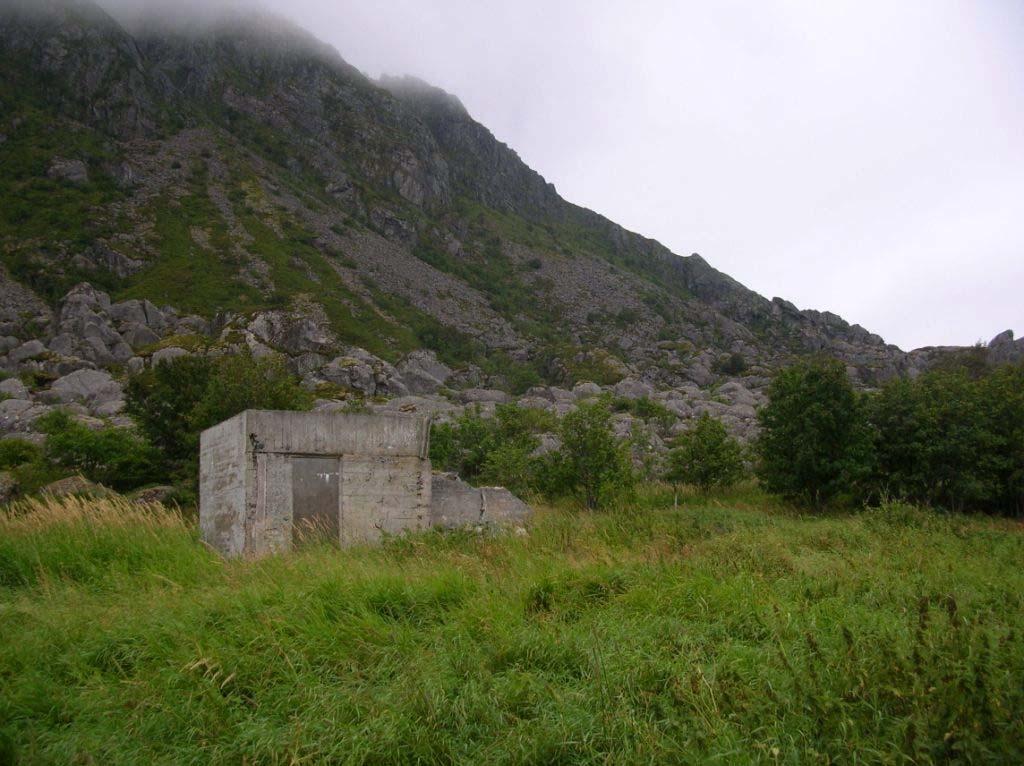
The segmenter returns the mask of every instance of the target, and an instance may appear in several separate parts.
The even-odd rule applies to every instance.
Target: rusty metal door
[[[312,538],[339,540],[340,488],[340,459],[336,457],[292,457],[291,461],[293,524],[293,541],[297,543]]]

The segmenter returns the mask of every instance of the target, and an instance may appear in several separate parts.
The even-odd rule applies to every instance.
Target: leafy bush
[[[21,465],[39,460],[42,456],[42,451],[37,445],[22,439],[12,438],[0,440],[0,470],[7,470]]]
[[[509,404],[497,406],[494,418],[483,418],[478,410],[466,412],[453,423],[435,425],[432,430],[430,451],[432,462],[441,469],[455,472],[471,483],[488,483],[502,485],[516,492],[525,492],[535,488],[532,453],[539,445],[538,433],[555,429],[556,419],[544,411]]]
[[[193,425],[199,432],[247,409],[308,410],[312,405],[312,396],[300,387],[297,379],[287,370],[282,359],[276,355],[257,359],[245,353],[224,356],[216,360],[211,377],[201,397],[191,414]]]
[[[673,424],[676,418],[674,414],[659,402],[645,396],[633,399],[622,397],[616,397],[610,402],[614,412],[627,412],[637,417],[648,421],[652,421],[661,428],[667,428]]]
[[[192,422],[192,412],[203,397],[213,375],[213,361],[205,356],[189,355],[162,362],[130,378],[126,390],[126,409],[150,440],[172,460],[179,460],[194,454],[197,447],[198,432]]]
[[[136,420],[145,434],[177,467],[194,468],[200,432],[246,409],[308,410],[312,403],[312,396],[302,389],[278,357],[255,358],[247,352],[213,359],[195,355],[185,356],[160,363],[133,377],[127,385],[127,410]]]
[[[551,466],[551,472],[566,482],[566,489],[576,494],[588,509],[596,509],[603,506],[617,494],[631,488],[635,482],[626,445],[618,442],[611,428],[611,413],[605,401],[583,403],[563,418],[560,433],[563,445],[560,455],[561,466]]]
[[[875,496],[892,496],[955,510],[979,510],[1019,514],[1024,512],[1024,368],[1006,366],[994,370],[974,365],[941,367],[915,380],[893,380],[868,401],[868,418],[873,431],[877,465],[872,481]]]
[[[762,431],[756,448],[760,459],[758,474],[766,489],[795,501],[818,507],[841,496],[849,498],[858,496],[871,466],[872,446],[862,407],[842,364],[832,359],[815,359],[801,362],[780,372],[769,387],[769,402],[757,414]]]
[[[732,376],[740,375],[746,371],[748,365],[742,354],[738,353],[734,353],[720,358],[714,363],[714,369],[719,373]]]
[[[730,436],[722,423],[705,412],[701,415],[694,428],[680,436],[675,446],[668,455],[668,467],[664,478],[672,484],[693,484],[706,494],[713,488],[731,486],[743,475],[743,450],[740,444]]]
[[[157,480],[163,475],[159,452],[141,435],[130,429],[107,427],[93,430],[78,422],[65,412],[55,411],[39,419],[36,426],[47,435],[45,449],[46,459],[56,466],[80,472],[89,479],[119,490],[132,489]]]

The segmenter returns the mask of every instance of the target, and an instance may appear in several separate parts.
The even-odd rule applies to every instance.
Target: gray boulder
[[[30,397],[28,388],[23,382],[16,378],[10,378],[0,382],[0,394],[11,399],[28,400]]]
[[[581,381],[574,386],[572,392],[574,396],[577,400],[582,399],[600,396],[603,392],[600,386],[590,381]]]
[[[156,351],[151,355],[151,362],[154,366],[180,357],[189,355],[189,352],[182,348],[174,346],[170,346]]]
[[[50,340],[49,345],[49,349],[54,353],[64,356],[72,356],[77,348],[78,344],[77,339],[69,333],[60,333]]]
[[[133,324],[144,325],[148,324],[145,310],[142,301],[135,299],[131,299],[117,303],[112,304],[109,310],[109,314],[113,320],[125,326]]]
[[[144,324],[132,323],[126,326],[121,332],[125,342],[132,348],[137,349],[158,343],[161,338],[154,331]]]
[[[614,395],[629,399],[638,399],[646,397],[651,397],[654,393],[654,389],[649,383],[632,378],[627,378],[614,385]]]
[[[33,339],[22,344],[8,352],[8,359],[10,364],[17,365],[27,360],[39,357],[47,352],[46,346],[39,340]]]
[[[54,497],[62,497],[72,495],[84,495],[92,497],[102,497],[110,494],[110,490],[102,485],[92,482],[80,475],[76,475],[55,481],[47,485],[41,490],[42,494]]]
[[[328,362],[327,358],[320,354],[313,352],[309,352],[296,356],[290,360],[290,367],[300,378],[323,367]]]
[[[48,406],[24,399],[7,399],[0,402],[0,432],[7,433],[19,433],[31,430],[34,421],[51,410]]]
[[[715,381],[715,376],[711,373],[707,367],[699,363],[695,363],[686,369],[684,374],[689,380],[702,387],[707,386]]]
[[[506,403],[510,401],[510,395],[503,391],[494,389],[469,389],[462,392],[460,396],[463,402],[468,404],[475,403]]]
[[[307,316],[280,311],[270,311],[257,314],[249,324],[248,329],[257,338],[264,343],[293,355],[306,352],[324,352],[332,347],[332,338]]]
[[[664,406],[678,418],[688,418],[692,416],[693,412],[693,408],[683,399],[669,399],[664,402]]]
[[[335,358],[320,370],[319,377],[329,382],[369,396],[403,396],[410,393],[395,367],[360,348],[352,348],[347,355]]]
[[[81,369],[60,378],[51,385],[46,398],[62,403],[80,402],[92,407],[124,399],[122,386],[108,373],[100,370]]]
[[[125,401],[121,400],[115,400],[103,403],[95,407],[94,411],[97,416],[106,418],[112,417],[122,412],[125,407]]]
[[[757,405],[758,401],[754,394],[741,384],[735,381],[729,381],[718,387],[717,393],[723,395],[734,404],[746,405],[752,407]]]
[[[415,394],[432,394],[442,388],[452,373],[451,369],[438,360],[434,352],[427,350],[419,350],[411,353],[402,360],[397,366],[397,370],[410,393]]]
[[[58,157],[54,157],[47,172],[47,176],[54,180],[60,180],[77,185],[83,185],[87,183],[89,179],[87,166],[83,161],[75,159],[69,159]]]

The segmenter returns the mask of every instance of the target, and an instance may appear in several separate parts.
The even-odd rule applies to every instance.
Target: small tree
[[[757,414],[762,431],[756,448],[760,457],[758,475],[768,490],[793,500],[818,507],[840,495],[855,496],[861,491],[860,484],[869,471],[873,459],[871,440],[859,400],[841,363],[831,359],[817,359],[799,363],[780,372],[769,387],[769,402]]]
[[[569,481],[571,490],[577,493],[588,509],[598,509],[611,494],[630,487],[634,480],[626,446],[617,441],[611,427],[611,415],[606,402],[580,404],[576,410],[566,415],[562,422],[561,433],[562,443],[561,458],[564,463],[562,475]]]
[[[727,431],[723,423],[704,412],[693,429],[681,435],[668,456],[668,463],[665,479],[675,485],[684,484],[695,485],[705,496],[713,488],[733,485],[743,474],[743,448]]]
[[[149,439],[172,460],[186,459],[195,450],[194,434],[190,419],[197,402],[203,397],[213,373],[213,363],[210,358],[198,355],[188,355],[159,363],[129,379],[126,391],[126,409]]]
[[[308,409],[312,402],[312,396],[302,389],[278,357],[256,358],[245,352],[216,358],[193,355],[159,363],[130,379],[127,389],[127,410],[137,422],[141,430],[173,463],[188,470],[193,467],[201,431],[246,409],[275,409],[298,410]]]

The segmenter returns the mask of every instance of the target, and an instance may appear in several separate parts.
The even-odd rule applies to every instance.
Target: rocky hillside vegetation
[[[800,355],[823,353],[841,359],[858,385],[872,386],[892,376],[916,373],[950,350],[926,349],[907,353],[828,312],[802,311],[781,298],[764,299],[694,255],[684,257],[561,198],[554,188],[474,119],[454,96],[410,78],[371,81],[314,38],[277,20],[232,18],[193,27],[143,23],[128,30],[88,0],[4,0],[0,7],[0,297],[0,431],[31,435],[34,422],[55,405],[69,406],[86,423],[120,422],[125,376],[177,355],[248,349],[256,356],[279,354],[324,407],[363,398],[368,405],[455,415],[467,405],[523,398],[527,405],[563,414],[581,399],[607,392],[621,398],[659,400],[677,421],[663,431],[684,430],[689,417],[711,411],[743,438],[752,434],[755,409],[772,372]],[[1024,344],[1005,332],[980,354],[998,361],[1024,356]]]

